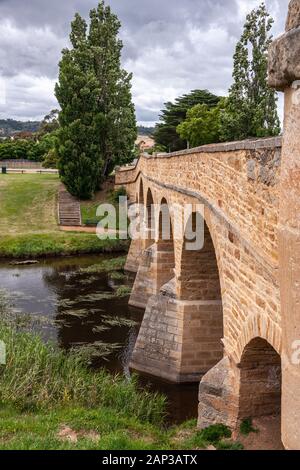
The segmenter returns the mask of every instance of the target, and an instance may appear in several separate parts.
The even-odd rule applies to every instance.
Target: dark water
[[[61,348],[68,349],[75,347],[94,345],[96,351],[101,349],[101,357],[93,355],[92,367],[104,367],[112,372],[118,372],[130,377],[129,362],[143,317],[143,310],[133,308],[128,305],[128,297],[117,297],[112,295],[119,283],[132,285],[133,278],[127,278],[121,281],[113,281],[107,273],[92,273],[80,272],[80,268],[85,268],[104,260],[105,256],[94,255],[90,256],[47,260],[41,261],[37,265],[15,266],[2,262],[0,266],[0,289],[7,292],[16,310],[34,315],[38,321],[36,328],[45,340],[56,341]],[[197,385],[179,385],[171,384],[155,378],[142,375],[139,380],[140,385],[165,394],[168,399],[168,422],[177,423],[197,416]]]

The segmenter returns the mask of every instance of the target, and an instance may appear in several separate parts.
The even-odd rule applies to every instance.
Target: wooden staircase
[[[59,224],[62,226],[81,226],[81,217],[80,202],[68,192],[64,186],[62,186],[59,191],[58,198],[58,214]]]

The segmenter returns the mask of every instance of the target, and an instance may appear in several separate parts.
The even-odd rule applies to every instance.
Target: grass
[[[122,285],[116,289],[116,296],[119,297],[126,297],[130,295],[132,290],[132,288],[130,286]]]
[[[57,175],[24,174],[0,175],[0,257],[33,258],[44,256],[53,256],[92,253],[101,253],[127,250],[128,246],[127,242],[116,240],[99,240],[95,234],[72,232],[60,232],[57,220],[57,194],[60,181]]]
[[[185,438],[182,443],[182,446],[187,449],[202,449],[206,448],[211,445],[218,450],[242,450],[244,446],[240,443],[231,440],[232,433],[230,429],[226,426],[222,424],[213,425],[205,429],[199,431],[195,430],[193,421],[184,424],[181,429],[186,431],[190,429],[192,431],[190,437],[187,432]]]
[[[56,216],[56,204],[57,192],[60,182],[57,175],[23,174],[11,174],[7,175],[0,175],[0,192],[1,196],[0,215],[0,235],[7,234],[51,232],[51,231],[58,230]]]
[[[258,433],[258,429],[254,428],[253,424],[252,423],[252,418],[247,418],[242,421],[240,425],[240,433],[245,436],[247,436],[251,433]]]
[[[0,258],[36,258],[46,256],[53,256],[70,255],[94,253],[109,253],[127,251],[128,247],[127,241],[122,241],[117,239],[113,240],[100,240],[93,234],[86,233],[60,232],[51,232],[53,233],[31,234],[24,234],[0,236]]]
[[[110,277],[111,280],[118,281],[122,280],[126,277],[124,273],[122,272],[116,271],[112,271],[114,272],[111,272],[109,277]]]
[[[93,407],[108,407],[125,416],[133,416],[148,423],[162,424],[165,400],[162,396],[145,391],[139,391],[136,384],[136,379],[129,380],[121,376],[113,376],[103,370],[99,372],[94,372],[87,367],[87,359],[84,353],[82,354],[76,350],[67,353],[48,343],[44,343],[40,336],[30,331],[25,331],[21,321],[22,315],[14,312],[5,297],[0,296],[0,339],[6,344],[6,364],[1,366],[0,373],[0,403],[9,404],[21,410],[43,410],[48,411],[52,408],[73,405],[85,407],[89,409]]]
[[[123,187],[114,192],[113,186],[113,182],[108,182],[107,187],[102,191],[97,192],[94,197],[91,201],[81,201],[81,213],[82,223],[85,225],[97,225],[102,218],[102,217],[97,216],[97,209],[101,203],[107,203],[111,204],[115,207],[116,211],[116,228],[119,228],[118,212],[119,196],[126,196],[126,191]],[[113,228],[114,219],[112,218],[109,223]]]
[[[148,424],[142,424],[135,418],[116,414],[113,410],[106,408],[101,408],[90,410],[80,406],[53,409],[48,412],[40,411],[35,413],[29,412],[20,412],[16,408],[4,406],[0,410],[0,450],[124,450],[144,450],[159,449],[164,447],[164,433],[157,428]],[[77,442],[70,442],[67,434],[64,438],[60,436],[62,429],[67,427],[70,429],[69,436],[77,434]]]
[[[104,260],[103,260],[99,263],[90,266],[85,268],[81,268],[80,271],[86,273],[92,274],[93,273],[107,272],[107,273],[111,272],[120,271],[124,269],[125,264],[126,260],[126,256],[120,256],[120,257]]]
[[[95,372],[86,366],[86,356],[75,351],[66,353],[49,344],[44,344],[39,336],[29,331],[24,331],[18,319],[18,313],[12,313],[6,299],[0,297],[0,339],[5,342],[7,351],[7,362],[0,369],[0,450],[68,450],[92,449],[107,450],[180,450],[205,448],[211,439],[227,448],[240,448],[237,443],[225,442],[221,444],[221,438],[230,434],[225,428],[201,431],[196,430],[196,420],[168,429],[164,427],[165,400],[163,396],[138,388],[135,378],[129,380],[121,376],[113,376],[103,370]]]

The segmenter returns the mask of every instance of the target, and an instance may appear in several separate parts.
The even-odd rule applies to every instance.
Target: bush
[[[219,441],[224,438],[230,438],[232,434],[230,429],[226,426],[222,424],[216,424],[202,430],[200,433],[203,440],[210,443],[215,443]]]
[[[127,195],[126,188],[122,187],[121,187],[117,189],[113,191],[112,191],[109,198],[112,203],[119,203],[119,197],[126,197]]]
[[[257,433],[258,431],[257,429],[253,427],[252,422],[252,418],[247,418],[242,421],[240,425],[240,430],[241,434],[246,436],[250,434],[251,433]]]
[[[45,168],[51,168],[56,169],[58,165],[58,157],[56,152],[55,149],[51,149],[46,155],[44,159],[43,164],[42,166]]]

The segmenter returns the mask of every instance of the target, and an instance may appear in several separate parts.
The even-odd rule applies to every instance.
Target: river
[[[117,286],[120,281],[111,279],[109,273],[89,273],[84,270],[108,257],[95,255],[40,260],[38,264],[22,266],[12,265],[5,261],[0,262],[0,289],[6,291],[15,309],[23,315],[30,313],[36,318],[35,329],[44,339],[56,342],[60,348],[83,347],[92,346],[95,351],[101,351],[101,355],[93,354],[91,364],[95,368],[104,367],[113,373],[122,373],[130,378],[129,362],[145,311],[128,306],[128,296],[118,297],[114,295]],[[197,417],[197,385],[176,385],[152,377],[139,374],[139,385],[166,394],[168,402],[167,410],[168,414],[167,422],[173,424]],[[132,285],[133,277],[127,277],[121,284]]]

